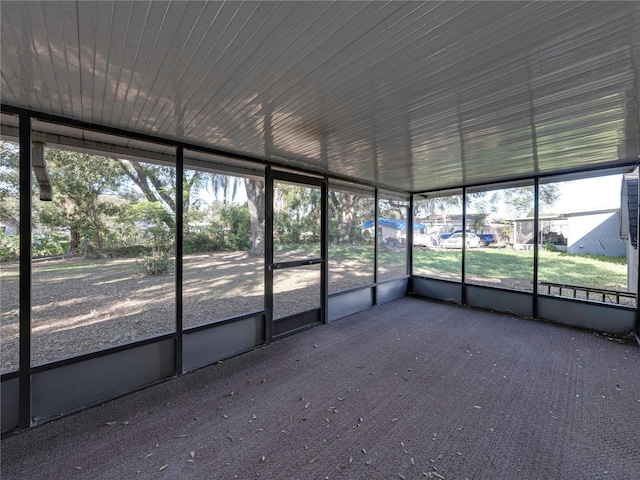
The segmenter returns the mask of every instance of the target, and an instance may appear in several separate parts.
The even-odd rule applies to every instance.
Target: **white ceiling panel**
[[[638,160],[639,136],[640,2],[482,1],[405,2],[183,1],[2,1],[0,7],[2,13],[0,95],[5,112],[22,109],[102,126],[245,155],[270,162],[409,191],[429,191],[594,167],[629,164]],[[46,122],[46,138],[77,136],[94,147],[109,139],[80,128],[64,128]],[[119,148],[143,149],[145,143],[116,142]],[[166,147],[152,147],[157,158],[172,154]]]

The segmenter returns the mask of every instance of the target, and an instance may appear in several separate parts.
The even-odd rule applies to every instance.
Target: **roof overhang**
[[[97,1],[26,2],[2,1],[1,84],[3,137],[11,136],[11,113],[19,110],[43,114],[33,125],[35,140],[89,150],[113,149],[113,155],[141,155],[156,161],[171,161],[176,142],[199,149],[202,162],[221,161],[256,174],[266,162],[413,192],[422,192],[590,169],[631,165],[638,161],[640,146],[639,122],[640,8],[639,2],[159,2]],[[158,142],[118,138],[122,132],[161,140]],[[55,119],[74,121],[71,128]]]

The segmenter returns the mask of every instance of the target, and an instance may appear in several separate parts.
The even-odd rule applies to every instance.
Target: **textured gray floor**
[[[615,343],[592,333],[411,298],[405,298],[297,335],[219,364],[2,440],[2,479],[166,478],[171,479],[322,479],[326,478],[381,479],[640,479],[640,349],[637,345]]]

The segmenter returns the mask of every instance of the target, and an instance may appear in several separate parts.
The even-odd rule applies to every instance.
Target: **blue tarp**
[[[378,224],[399,230],[403,231],[406,230],[406,224],[405,220],[400,220],[380,218],[378,220]],[[413,225],[414,230],[418,230],[422,233],[424,233],[426,229],[426,225],[415,223]],[[374,220],[371,220],[360,225],[361,228],[370,228],[374,226]]]

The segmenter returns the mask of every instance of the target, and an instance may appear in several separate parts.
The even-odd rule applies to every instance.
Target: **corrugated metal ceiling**
[[[639,157],[638,70],[640,63],[640,2],[186,2],[140,1],[18,2],[2,1],[1,103],[86,122],[237,152],[285,164],[411,191],[423,191],[511,179],[535,174],[633,162]]]

